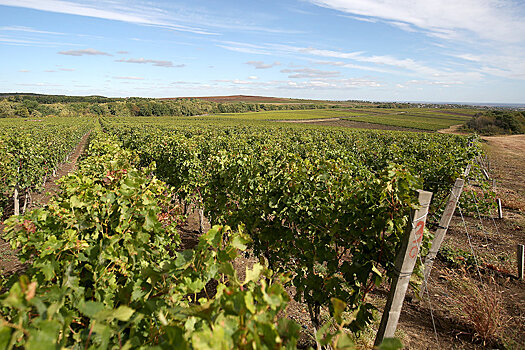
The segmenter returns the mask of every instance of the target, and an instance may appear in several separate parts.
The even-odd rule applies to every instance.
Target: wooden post
[[[203,210],[201,207],[199,210],[198,208],[199,222],[199,229],[200,233],[203,233],[204,231],[204,215]]]
[[[498,218],[501,219],[503,218],[502,208],[501,199],[499,198],[497,199],[498,211]]]
[[[432,268],[434,260],[436,257],[447,231],[458,201],[464,186],[464,179],[457,179],[447,202],[447,204],[440,220],[438,228],[436,232],[429,251],[425,259],[424,268],[424,275],[425,281],[428,281]],[[424,284],[422,290],[427,287]]]
[[[24,206],[23,206],[22,210],[22,214],[24,214],[25,213],[28,206],[29,201],[30,197],[30,193],[29,190],[27,190],[25,196]]]
[[[426,219],[432,195],[432,192],[418,190],[419,196],[420,209],[412,211],[410,222],[402,239],[400,249],[397,254],[395,264],[395,273],[392,280],[389,294],[375,341],[375,346],[381,344],[384,338],[389,338],[393,337],[396,329],[406,292],[419,252],[421,242],[423,238]]]
[[[466,177],[469,175],[471,168],[472,165],[470,164],[469,163],[465,169],[463,176]]]
[[[518,274],[518,279],[523,281],[524,279],[524,258],[525,252],[524,245],[517,245],[517,254]]]
[[[13,197],[14,205],[14,215],[19,215],[20,213],[19,193],[18,188],[19,190],[19,187],[18,182],[15,186],[14,191]]]

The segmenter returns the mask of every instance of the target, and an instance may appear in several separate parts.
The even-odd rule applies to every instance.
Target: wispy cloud
[[[115,78],[113,79],[124,80],[144,80],[144,78],[143,77],[127,76],[117,76],[112,78]]]
[[[12,45],[17,46],[25,46],[46,47],[69,46],[78,46],[78,44],[67,43],[59,42],[53,42],[45,41],[34,39],[33,40],[29,39],[20,39],[8,37],[0,37],[0,44]]]
[[[280,62],[266,63],[262,61],[249,61],[245,63],[256,68],[257,69],[268,69],[277,66],[281,65],[281,63]]]
[[[68,14],[89,17],[146,25],[157,26],[179,31],[189,32],[197,34],[212,35],[217,34],[197,27],[182,25],[176,23],[172,23],[164,10],[155,8],[153,6],[145,7],[138,6],[134,7],[127,3],[120,3],[117,1],[108,1],[89,4],[58,0],[0,0],[0,5],[28,8],[43,11]]]
[[[112,56],[111,54],[90,48],[87,49],[77,50],[61,51],[57,53],[62,55],[77,56],[81,56],[86,55],[95,56],[99,55],[104,56]]]
[[[298,69],[284,69],[279,72],[284,73],[291,74],[287,77],[293,79],[310,78],[336,77],[342,74],[338,71],[325,71],[317,69],[309,68],[302,68]]]
[[[292,81],[287,82],[287,83],[279,88],[284,89],[311,89],[315,90],[320,89],[332,90],[343,89],[353,89],[367,87],[378,88],[382,86],[379,82],[371,79],[361,78],[346,78],[344,79],[314,79],[307,81],[300,82]]]
[[[444,39],[472,40],[473,35],[478,38],[492,40],[496,42],[505,42],[516,43],[525,41],[525,23],[524,19],[525,7],[523,1],[499,0],[463,0],[459,1],[445,0],[422,1],[404,0],[361,0],[357,1],[339,0],[307,0],[316,5],[336,10],[356,16],[364,16],[368,18],[377,18],[389,21],[391,24],[401,26],[405,31],[412,26],[424,31],[431,35]]]
[[[38,30],[30,27],[22,26],[2,26],[4,27],[0,27],[0,31],[7,31],[22,32],[38,34],[63,35],[66,33],[48,31]]]
[[[30,70],[22,69],[24,70],[19,70],[18,72],[26,73],[30,72]]]
[[[117,54],[129,54],[129,52],[127,51],[118,51]]]
[[[483,78],[483,73],[473,69],[466,71],[455,71],[448,68],[438,68],[435,64],[430,65],[411,58],[399,58],[389,55],[367,55],[363,52],[349,52],[319,49],[310,47],[306,48],[302,47],[282,46],[281,49],[313,56],[328,58],[344,59],[361,63],[371,65],[369,70],[381,71],[401,75],[412,75],[429,79],[442,80],[466,80],[473,81]],[[364,69],[363,65],[359,65],[355,68]],[[344,67],[348,63],[337,64]],[[352,69],[352,63],[347,67]]]
[[[150,63],[155,66],[170,68],[174,67],[178,68],[182,68],[186,66],[187,65],[183,64],[174,65],[172,61],[157,60],[141,58],[134,58],[126,59],[122,58],[124,59],[115,60],[115,62],[131,63],[140,64],[146,64]]]
[[[272,52],[262,48],[259,46],[250,44],[242,43],[229,42],[227,43],[221,44],[217,44],[217,47],[220,47],[231,51],[244,53],[264,55],[273,55],[273,53]]]
[[[41,82],[43,83],[16,83],[15,85],[19,86],[38,87],[59,87],[64,85],[58,84],[49,83],[45,82]]]
[[[300,81],[281,80],[261,81],[250,81],[238,79],[229,79],[215,80],[216,83],[228,83],[232,86],[238,86],[244,89],[257,89],[302,90],[309,89],[313,90],[320,89],[327,90],[348,89],[352,89],[364,87],[368,87],[377,88],[382,86],[382,84],[375,80],[367,78],[341,78],[337,79],[331,78],[315,78],[310,80]]]

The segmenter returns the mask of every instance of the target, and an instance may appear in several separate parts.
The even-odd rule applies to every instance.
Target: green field
[[[359,109],[333,109],[311,110],[291,110],[241,113],[217,114],[198,117],[206,120],[271,121],[309,120],[338,118],[347,120],[385,125],[398,127],[428,130],[434,131],[447,128],[452,125],[463,124],[467,122],[478,111],[474,110],[464,110],[456,109],[448,110],[424,108],[396,109],[361,108]]]
[[[472,117],[452,115],[446,115],[427,113],[413,113],[395,114],[390,114],[361,116],[357,117],[345,118],[349,120],[378,124],[393,126],[419,129],[437,131],[435,130],[445,129],[453,125],[464,124]]]
[[[360,112],[354,111],[346,109],[345,110],[337,109],[316,109],[312,110],[289,110],[257,112],[237,113],[230,113],[216,114],[205,117],[212,118],[243,120],[258,120],[262,121],[269,120],[267,121],[284,120],[302,120],[317,119],[340,118],[350,117],[364,115]]]

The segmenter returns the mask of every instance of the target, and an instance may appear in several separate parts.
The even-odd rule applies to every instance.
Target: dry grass
[[[454,275],[449,280],[451,286],[450,291],[449,305],[454,314],[458,316],[463,322],[472,328],[474,338],[480,340],[486,345],[497,342],[501,339],[503,329],[510,318],[506,313],[502,300],[502,292],[499,291],[496,284],[492,281],[489,283],[485,283],[480,287],[476,281],[470,277]]]

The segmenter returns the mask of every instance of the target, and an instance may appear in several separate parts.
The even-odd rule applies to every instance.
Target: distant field
[[[313,110],[286,110],[278,111],[258,112],[238,113],[218,114],[207,116],[207,118],[246,120],[298,120],[319,119],[342,118],[358,116],[362,116],[364,113],[350,110],[332,109],[315,109]]]
[[[385,111],[381,114],[375,113],[371,115],[354,117],[348,118],[348,120],[386,125],[435,131],[440,129],[444,129],[454,125],[466,123],[472,117],[466,113],[458,112],[454,114],[446,111],[436,110],[419,110],[415,111],[413,110],[407,110],[391,112],[389,113]],[[476,111],[469,111],[473,115]]]
[[[472,116],[477,111],[473,110],[451,109],[451,110],[415,108],[409,109],[390,109],[368,108],[361,108],[357,109],[332,109],[310,110],[291,110],[260,112],[221,114],[206,116],[205,119],[211,119],[257,121],[290,121],[294,120],[301,121],[323,119],[333,119],[338,118],[358,122],[362,122],[406,128],[418,129],[434,131],[447,128],[452,125],[463,124],[470,120]]]

